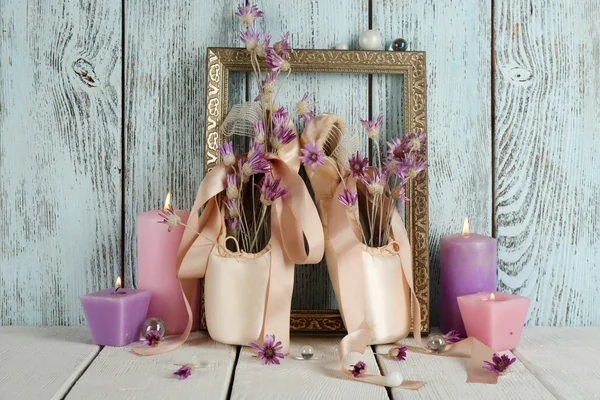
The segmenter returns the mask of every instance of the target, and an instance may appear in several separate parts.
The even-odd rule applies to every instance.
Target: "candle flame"
[[[121,277],[119,276],[116,281],[116,285],[115,283],[116,288],[120,288],[122,286]]]
[[[470,226],[468,217],[465,217],[463,224],[462,233],[462,234],[466,234],[470,233]]]
[[[171,201],[172,197],[171,192],[168,192],[167,196],[166,196],[164,205],[163,210],[168,210],[171,206]]]
[[[494,293],[491,293],[490,296],[490,301],[494,301],[495,300],[495,296]]]

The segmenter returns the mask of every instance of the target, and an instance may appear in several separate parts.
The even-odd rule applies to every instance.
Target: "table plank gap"
[[[309,399],[313,400],[352,399],[387,400],[388,396],[384,387],[354,381],[344,375],[339,370],[337,359],[337,346],[342,338],[336,337],[293,336],[291,340],[291,354],[281,361],[281,365],[271,365],[265,366],[263,362],[255,357],[257,351],[248,347],[242,347],[235,374],[235,378],[231,399],[241,399],[282,400]],[[379,374],[379,369],[370,346],[363,354],[352,354],[348,356],[348,364],[353,364],[360,360],[364,361],[367,365],[367,371],[372,374]],[[312,346],[316,352],[313,359],[309,361],[294,359],[299,356],[301,347],[308,344]]]
[[[227,400],[231,399],[231,395],[235,378],[235,371],[237,367],[239,360],[241,350],[241,346],[237,346],[236,350],[236,354],[234,362],[232,366],[231,377],[229,384],[227,395]]]
[[[382,360],[377,356],[377,352],[376,345],[372,345],[371,348],[372,352],[374,353],[378,368],[379,368],[379,371],[383,371]],[[387,387],[384,389],[386,389],[388,397],[389,400],[393,400],[392,394],[391,392],[391,388]]]
[[[126,399],[149,399],[154,398],[167,400],[173,399],[201,397],[213,399],[226,399],[234,368],[236,347],[219,343],[211,339],[206,332],[194,332],[186,343],[174,351],[149,357],[136,356],[130,349],[141,344],[134,344],[124,347],[105,347],[86,372],[73,387],[67,399],[84,399],[88,400],[109,398],[113,400]],[[182,364],[191,363],[199,366],[189,378],[180,381],[173,374]]]
[[[84,365],[81,365],[82,368],[79,370],[75,370],[73,374],[75,378],[71,381],[65,382],[63,387],[67,386],[66,390],[61,387],[62,396],[60,400],[64,400],[68,396],[72,389],[76,384],[78,380],[82,377],[100,353],[101,353],[105,346],[97,346],[98,350],[86,360]]]

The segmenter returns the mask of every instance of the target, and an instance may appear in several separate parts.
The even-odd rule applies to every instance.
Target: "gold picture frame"
[[[318,73],[366,74],[387,74],[404,75],[404,132],[420,131],[426,134],[426,89],[425,52],[363,51],[297,49],[290,53],[291,72]],[[206,110],[205,129],[205,172],[210,170],[220,162],[218,147],[222,141],[219,129],[228,111],[229,72],[253,72],[249,53],[243,48],[212,48],[207,49]],[[405,222],[412,248],[414,270],[413,274],[415,292],[420,303],[421,323],[421,332],[426,333],[430,331],[429,276],[428,194],[427,174],[423,173],[421,177],[409,185],[407,192],[411,201],[405,205]],[[296,310],[292,309],[290,327],[292,331],[330,332],[345,332],[343,321],[338,310]],[[206,330],[203,295],[202,299],[200,320],[201,328]]]

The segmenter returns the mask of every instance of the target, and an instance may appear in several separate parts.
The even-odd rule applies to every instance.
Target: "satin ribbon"
[[[372,342],[373,329],[365,322],[365,298],[364,275],[362,260],[362,243],[360,235],[352,226],[356,221],[353,215],[339,201],[332,201],[329,208],[328,231],[331,244],[337,256],[337,272],[339,288],[339,299],[344,309],[344,320],[349,334],[341,340],[338,351],[338,360],[341,371],[350,378],[373,384],[391,387],[384,376],[364,374],[356,378],[343,362],[344,357],[351,352],[363,353]],[[404,276],[410,288],[413,308],[413,335],[418,347],[410,347],[410,350],[426,354],[433,354],[422,345],[421,332],[420,304],[414,290],[412,267],[412,258],[409,239],[404,225],[398,212],[394,209],[391,220],[391,228],[394,240],[387,245],[384,250],[399,257]],[[468,338],[449,346],[439,355],[466,358],[470,358],[467,378],[467,382],[496,383],[499,376],[482,368],[484,360],[491,360],[494,351],[474,338]],[[340,195],[346,187],[352,191],[356,191],[356,178],[348,177],[338,185],[334,197]],[[415,381],[403,381],[399,388],[416,390],[423,386],[425,382]]]
[[[270,161],[272,172],[275,178],[281,178],[281,185],[288,190],[287,194],[275,202],[271,208],[271,265],[267,295],[267,304],[263,324],[263,332],[257,341],[262,342],[264,334],[273,334],[283,342],[283,352],[289,355],[289,326],[295,264],[316,264],[321,260],[324,250],[324,237],[321,225],[315,222],[320,218],[301,177],[277,156],[270,154],[266,157]],[[171,351],[182,345],[188,338],[192,327],[193,317],[190,305],[194,287],[198,279],[204,277],[206,270],[209,256],[222,230],[221,213],[217,204],[216,196],[226,188],[226,176],[228,168],[221,163],[207,174],[201,184],[187,224],[179,249],[177,275],[180,280],[188,314],[188,323],[182,335],[172,341],[153,348],[132,349],[138,355],[154,355]],[[307,254],[304,245],[305,237],[309,250]],[[201,215],[200,208],[206,204]],[[203,236],[198,236],[193,230],[199,232]]]

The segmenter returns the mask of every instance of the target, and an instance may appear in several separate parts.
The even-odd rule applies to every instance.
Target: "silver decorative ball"
[[[379,31],[375,30],[368,30],[361,33],[359,37],[359,46],[361,50],[380,50],[382,45],[381,35],[380,35]]]
[[[429,350],[433,353],[439,353],[445,349],[447,345],[447,343],[443,335],[439,334],[432,334],[427,338],[426,345]]]
[[[147,334],[152,331],[158,332],[162,339],[166,332],[166,326],[163,320],[156,318],[152,317],[146,319],[142,324],[140,330],[140,338],[145,339]]]
[[[336,43],[335,48],[337,50],[349,50],[349,46],[348,44],[344,42],[341,42],[337,44]]]
[[[304,360],[309,360],[313,358],[314,354],[314,349],[312,346],[308,345],[304,345],[300,350],[301,356]]]

